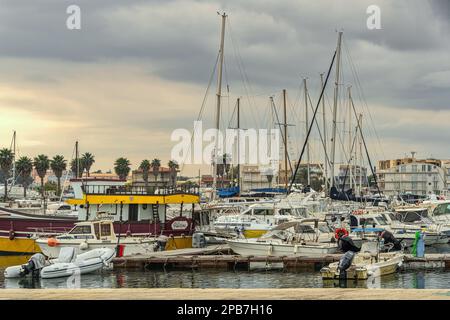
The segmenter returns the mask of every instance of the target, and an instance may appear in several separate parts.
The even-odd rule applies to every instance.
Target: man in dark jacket
[[[347,235],[344,233],[339,233],[338,236],[339,236],[338,241],[338,246],[344,253],[348,251],[359,252],[360,250],[354,243],[352,239]]]
[[[397,240],[392,233],[386,230],[385,230],[380,233],[380,238],[384,239],[384,243],[387,244],[393,244],[393,249],[391,250],[397,251],[402,250],[402,248],[401,241]]]

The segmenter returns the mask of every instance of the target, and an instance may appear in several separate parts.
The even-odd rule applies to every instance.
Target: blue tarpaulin
[[[353,231],[351,232],[381,232],[385,230],[386,229],[380,228],[355,228],[351,230]]]
[[[231,197],[235,196],[239,194],[239,186],[237,186],[235,187],[225,188],[217,189],[218,196],[222,198]]]

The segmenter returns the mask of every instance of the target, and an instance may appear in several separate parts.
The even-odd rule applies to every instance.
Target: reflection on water
[[[6,266],[23,264],[28,260],[28,256],[9,256],[0,258],[0,288],[72,288],[76,287],[87,288],[319,288],[324,287],[331,288],[335,287],[358,288],[439,288],[450,289],[450,273],[443,270],[427,271],[423,270],[403,272],[361,281],[347,280],[343,281],[335,280],[322,281],[320,272],[286,272],[281,270],[275,271],[222,271],[212,270],[190,271],[147,271],[125,270],[103,271],[91,274],[82,275],[80,281],[75,282],[70,278],[47,279],[4,279],[3,271]],[[449,252],[449,245],[432,248],[438,252]]]
[[[97,273],[82,275],[79,284],[81,288],[319,288],[324,287],[331,288],[335,287],[358,288],[450,288],[450,272],[437,271],[429,272],[422,271],[412,272],[401,272],[394,274],[361,281],[347,280],[343,281],[335,280],[323,281],[319,272],[290,272],[274,271],[252,272],[211,271],[172,271],[168,272],[160,271],[104,271]],[[3,279],[3,271],[0,277],[0,287],[7,288],[75,288],[68,278],[48,279]]]

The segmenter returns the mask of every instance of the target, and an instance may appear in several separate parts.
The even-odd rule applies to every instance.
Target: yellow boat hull
[[[245,238],[258,238],[267,233],[267,230],[244,230],[244,232],[243,233]]]
[[[41,249],[34,239],[22,238],[16,238],[12,240],[8,238],[4,237],[0,237],[0,256],[28,255],[31,255],[35,253],[40,253]]]

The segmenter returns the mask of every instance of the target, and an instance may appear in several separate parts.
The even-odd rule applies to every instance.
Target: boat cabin
[[[112,221],[106,220],[100,220],[98,221],[90,221],[77,223],[69,232],[62,235],[55,237],[58,239],[82,239],[105,240],[115,240],[116,238]]]
[[[115,221],[141,222],[157,222],[162,223],[166,222],[166,210],[168,204],[179,204],[181,216],[183,211],[183,206],[188,208],[199,202],[198,188],[185,186],[175,187],[136,186],[126,185],[126,180],[110,179],[81,178],[83,179],[72,179],[71,184],[76,198],[67,200],[67,203],[78,206],[78,219],[82,221],[103,218],[111,219]]]

